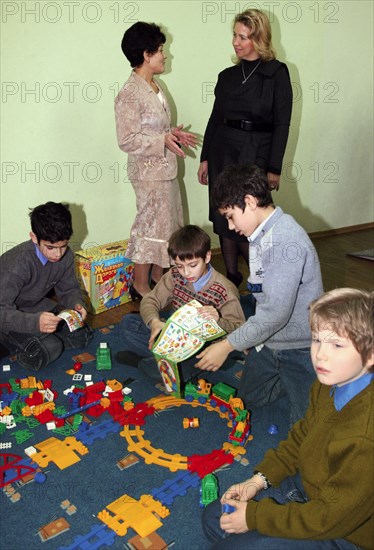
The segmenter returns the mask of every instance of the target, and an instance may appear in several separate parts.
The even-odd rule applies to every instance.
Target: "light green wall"
[[[160,80],[170,94],[176,122],[190,126],[193,131],[203,135],[213,102],[212,92],[218,72],[231,64],[231,22],[234,14],[250,6],[264,8],[271,15],[274,41],[279,58],[289,65],[295,96],[291,133],[285,158],[281,190],[275,197],[276,202],[289,212],[310,232],[370,222],[373,214],[372,132],[373,64],[373,19],[372,2],[351,0],[335,1],[204,2],[191,0],[125,2],[121,1],[3,1],[1,5],[2,124],[1,143],[1,250],[25,239],[29,230],[27,209],[48,200],[66,201],[72,204],[75,229],[73,244],[103,243],[128,237],[135,210],[134,194],[126,176],[126,155],[117,148],[113,110],[114,95],[130,74],[130,68],[119,47],[124,30],[137,20],[153,21],[164,26],[167,34],[167,70]],[[186,221],[198,224],[209,230],[207,189],[197,183],[198,150],[180,164],[180,182],[186,205]]]

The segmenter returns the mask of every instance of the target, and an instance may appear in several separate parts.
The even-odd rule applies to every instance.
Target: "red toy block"
[[[52,412],[51,410],[47,409],[40,414],[34,417],[42,424],[46,424],[47,422],[51,422],[56,420],[56,418]]]
[[[39,405],[43,403],[44,399],[43,395],[38,391],[34,391],[31,396],[32,397],[28,397],[25,399],[25,403],[31,407],[35,405]]]
[[[108,393],[108,397],[111,402],[111,403],[118,402],[122,402],[123,400],[123,395],[121,390],[117,390],[117,391],[110,392]]]
[[[0,396],[2,393],[2,388],[5,388],[9,391],[6,393],[11,393],[12,391],[11,385],[8,383],[4,383],[0,384]]]
[[[52,390],[52,380],[50,379],[46,380],[44,380],[43,385],[44,389],[48,389]]]

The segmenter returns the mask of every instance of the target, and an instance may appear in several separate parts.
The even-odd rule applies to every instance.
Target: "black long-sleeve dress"
[[[276,60],[260,63],[256,69],[259,60],[251,61],[242,60],[240,64],[226,69],[219,74],[215,90],[215,100],[212,112],[206,129],[200,161],[208,161],[209,194],[218,175],[228,164],[248,163],[256,164],[268,172],[280,174],[288,137],[292,106],[292,89],[287,65]],[[225,237],[244,239],[229,229],[225,218],[210,209],[209,218],[212,222],[215,233]],[[258,127],[261,131],[246,131],[225,125],[224,120],[246,120],[262,126]],[[253,74],[244,82],[243,71],[246,78],[254,70]]]

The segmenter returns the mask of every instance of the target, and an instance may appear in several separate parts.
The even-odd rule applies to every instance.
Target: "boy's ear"
[[[208,251],[205,258],[205,263],[208,264],[211,260],[211,251]]]
[[[258,202],[256,197],[253,196],[248,194],[249,195],[245,195],[244,200],[245,204],[251,209],[254,210],[257,206]]]
[[[31,239],[34,244],[38,244],[38,240],[37,237],[34,232],[31,231],[29,235]]]

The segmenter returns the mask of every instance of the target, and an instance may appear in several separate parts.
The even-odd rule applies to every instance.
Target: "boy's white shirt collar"
[[[263,228],[265,225],[275,213],[277,209],[277,206],[270,215],[262,222],[260,224],[255,230],[248,238],[247,236],[248,241],[251,242],[255,240],[261,232]]]

